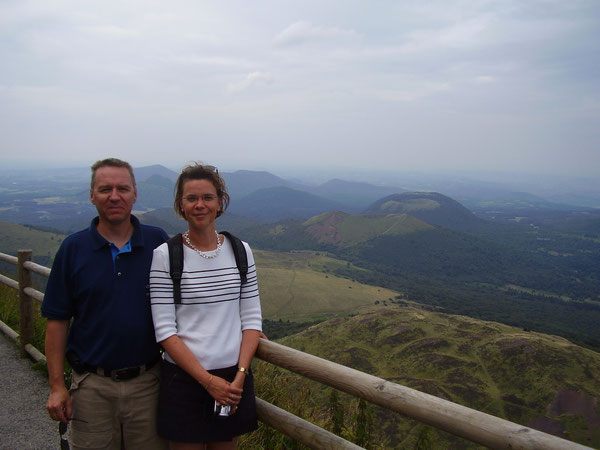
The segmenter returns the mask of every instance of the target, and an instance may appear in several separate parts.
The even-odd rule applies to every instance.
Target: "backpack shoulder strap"
[[[175,304],[181,304],[181,281],[183,270],[183,242],[181,232],[168,240],[167,242],[169,253],[170,273],[173,283],[173,296]]]
[[[226,231],[221,231],[220,233],[227,237],[231,242],[236,262],[237,267],[240,273],[241,284],[245,284],[247,281],[248,265],[248,261],[245,247],[240,239],[230,233]]]

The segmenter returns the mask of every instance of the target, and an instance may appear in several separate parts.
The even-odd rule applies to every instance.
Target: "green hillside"
[[[16,256],[19,249],[29,249],[33,250],[34,261],[42,265],[49,266],[49,265],[65,235],[47,231],[44,231],[27,226],[20,225],[9,222],[4,222],[0,221],[0,252]]]
[[[342,248],[352,246],[380,236],[396,236],[434,229],[433,226],[406,214],[389,214],[381,216],[351,215],[340,212],[329,212],[313,217],[302,224],[306,227],[306,232],[310,235],[320,244],[328,244]]]
[[[600,444],[600,354],[573,344],[559,337],[530,332],[492,322],[485,322],[463,316],[449,315],[407,307],[389,306],[374,311],[350,317],[333,319],[281,340],[283,344],[445,399],[597,448]],[[257,395],[291,408],[327,428],[332,429],[330,389],[262,363],[256,370],[258,380]],[[467,448],[475,446],[448,434],[431,429],[392,412],[374,406],[367,409],[374,425],[369,443],[385,443],[384,448],[413,448],[426,434],[431,448]],[[356,409],[356,401],[342,394],[342,412],[347,411],[341,433],[352,439],[353,418],[349,412]],[[306,390],[310,393],[300,405],[284,397],[293,391],[300,394]],[[284,378],[288,388],[275,388],[270,380]]]
[[[357,282],[353,280],[333,275],[333,271],[342,266],[347,266],[347,263],[318,253],[310,252],[301,252],[285,253],[254,250],[258,273],[263,317],[272,320],[311,321],[345,315],[367,309],[397,296],[398,292]]]
[[[244,230],[244,236],[255,246],[266,249],[287,251],[292,250],[316,250],[336,252],[371,240],[381,236],[405,236],[411,234],[435,229],[435,227],[420,220],[405,214],[374,215],[352,215],[338,211],[333,211],[317,215],[305,221],[289,220],[267,225],[250,226]]]

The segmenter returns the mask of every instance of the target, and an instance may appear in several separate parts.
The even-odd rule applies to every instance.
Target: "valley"
[[[599,446],[600,341],[600,210],[580,206],[569,207],[504,190],[501,196],[471,197],[464,203],[441,192],[406,189],[409,185],[383,186],[334,179],[319,186],[304,186],[264,172],[241,171],[225,175],[232,192],[232,208],[217,221],[218,230],[229,230],[251,244],[257,262],[265,333],[283,344],[505,418],[593,446]],[[95,213],[87,197],[88,182],[84,174],[32,176],[31,184],[0,178],[0,251],[15,255],[18,248],[33,248],[36,262],[49,266],[65,234],[87,226]],[[333,426],[329,415],[332,391],[260,363],[256,367],[259,395],[329,429]],[[174,173],[159,165],[137,169],[139,199],[134,212],[144,222],[162,227],[170,234],[185,231],[187,223],[175,217],[171,203]],[[403,448],[435,442],[438,448],[471,448],[465,441],[369,406],[366,415],[382,426],[370,431],[372,441]],[[341,433],[352,439],[353,418],[363,406],[342,394],[338,403],[347,413]],[[260,446],[275,438],[264,431],[250,436]],[[282,378],[295,387],[294,396],[274,380]],[[0,270],[11,270],[3,263]]]

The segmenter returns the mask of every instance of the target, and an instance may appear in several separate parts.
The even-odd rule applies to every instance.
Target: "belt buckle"
[[[120,369],[111,371],[111,378],[115,381],[123,381],[131,379],[138,376],[140,373],[140,367],[130,367],[127,368]]]

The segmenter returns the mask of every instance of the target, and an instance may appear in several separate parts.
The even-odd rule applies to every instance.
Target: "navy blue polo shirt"
[[[94,219],[90,227],[67,237],[57,252],[47,286],[41,309],[43,317],[62,320],[72,319],[67,346],[77,354],[81,360],[91,365],[112,369],[141,365],[152,361],[157,357],[159,348],[155,338],[147,289],[153,250],[169,238],[161,228],[141,224],[137,218],[131,216],[134,231],[130,240],[131,252],[120,253],[113,259],[109,242],[97,232],[98,217]]]

